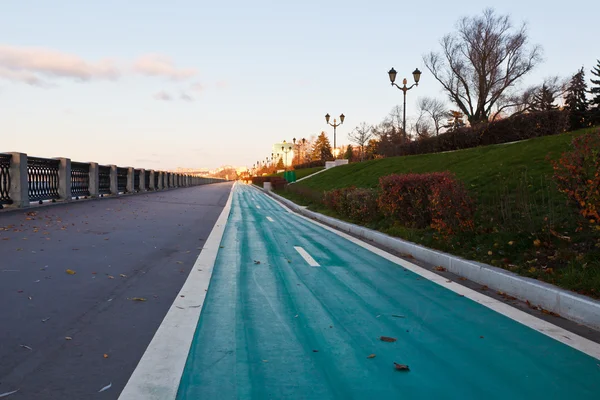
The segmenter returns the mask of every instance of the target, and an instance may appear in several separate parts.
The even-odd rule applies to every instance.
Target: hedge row
[[[270,182],[272,186],[272,188],[276,190],[279,189],[283,189],[287,184],[287,180],[282,177],[278,176],[258,176],[252,178],[252,183],[260,187],[263,187],[263,183],[266,182]]]
[[[507,143],[526,139],[563,133],[568,130],[568,112],[560,110],[552,110],[516,115],[499,121],[481,124],[471,127],[460,128],[454,131],[448,132],[435,136],[408,143],[398,146],[395,155],[411,155],[432,153],[457,150],[487,145]]]
[[[423,228],[430,227],[445,235],[450,235],[460,231],[473,230],[475,209],[474,204],[463,185],[450,172],[433,172],[435,173],[390,175],[380,178],[379,189],[359,189],[352,187],[328,191],[323,194],[322,203],[339,214],[361,222],[369,222],[379,219],[386,218],[407,227],[416,228]]]
[[[320,167],[324,167],[325,165],[326,160],[315,160],[301,164],[297,164],[293,166],[294,170],[309,168]]]

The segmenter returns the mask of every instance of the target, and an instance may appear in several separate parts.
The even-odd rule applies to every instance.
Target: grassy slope
[[[317,191],[351,186],[362,187],[377,187],[379,177],[395,173],[451,171],[464,183],[478,204],[477,234],[462,234],[449,241],[439,240],[432,230],[416,230],[390,225],[383,220],[371,227],[399,237],[466,257],[504,267],[527,276],[535,277],[597,297],[600,293],[600,254],[592,247],[599,235],[589,232],[575,233],[579,217],[575,209],[566,205],[566,199],[556,188],[551,180],[552,166],[546,156],[555,159],[568,150],[574,136],[593,131],[589,129],[561,135],[538,138],[516,143],[475,148],[453,152],[389,158],[337,167],[296,184]],[[332,215],[332,212],[296,194],[288,192],[284,194],[295,201],[308,204],[313,209]],[[549,228],[571,237],[574,243],[587,243],[588,247],[574,245],[549,234]],[[540,249],[533,246],[534,239],[540,239],[543,244]]]
[[[311,175],[319,171],[324,169],[324,167],[315,167],[311,168],[307,168],[296,170],[295,169],[296,175],[296,179],[301,179],[309,175]],[[281,173],[273,174],[277,176],[283,177],[284,173],[282,171]]]

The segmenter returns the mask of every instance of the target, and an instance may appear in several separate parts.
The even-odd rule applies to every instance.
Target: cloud
[[[167,92],[163,90],[153,95],[154,99],[162,101],[171,101],[172,99],[171,95]]]
[[[193,91],[198,92],[202,92],[205,88],[205,87],[202,83],[198,82],[196,82],[192,84],[190,88]]]
[[[44,78],[65,78],[80,81],[89,81],[95,79],[107,79],[114,80],[121,75],[113,60],[106,59],[95,62],[89,62],[77,56],[53,50],[38,48],[24,48],[0,45],[0,77],[10,81],[19,82],[37,86],[45,86]]]
[[[180,99],[186,101],[191,102],[195,100],[189,95],[185,93],[183,93],[180,95]]]
[[[197,71],[191,68],[176,68],[168,57],[156,54],[143,55],[135,61],[133,65],[133,70],[138,73],[151,76],[161,76],[177,80],[186,79],[196,75]]]

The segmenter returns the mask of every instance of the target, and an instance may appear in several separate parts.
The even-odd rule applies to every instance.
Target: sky
[[[499,14],[510,14],[515,25],[527,22],[530,41],[543,47],[544,60],[522,84],[536,84],[549,75],[570,76],[584,65],[587,76],[600,55],[597,29],[600,1],[578,1],[557,6],[547,1],[506,0],[498,4],[469,1],[402,2],[383,0],[359,1],[277,1],[107,0],[92,2],[56,0],[0,0],[0,152],[20,152],[39,157],[66,157],[79,162],[89,161],[148,169],[213,168],[222,165],[249,166],[270,154],[273,143],[316,135],[325,130],[332,142],[333,128],[326,126],[324,115],[346,115],[345,123],[337,129],[337,144],[348,143],[347,134],[361,122],[379,123],[402,98],[402,92],[390,86],[387,71],[393,66],[398,72],[398,82],[405,76],[412,83],[411,72],[417,67],[423,72],[419,86],[407,93],[407,117],[416,112],[416,100],[424,95],[447,99],[440,86],[424,67],[422,55],[440,49],[439,41],[444,35],[453,32],[460,17],[477,15],[492,5]]]

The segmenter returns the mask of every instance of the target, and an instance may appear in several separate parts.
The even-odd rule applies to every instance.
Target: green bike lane
[[[424,278],[399,265],[282,208],[267,196],[248,186],[236,185],[231,212],[216,261],[207,295],[180,383],[177,399],[369,399],[390,398],[423,399],[533,399],[598,399],[600,395],[600,361]],[[295,247],[300,247],[321,266],[311,266]],[[396,371],[394,363],[409,365],[410,371]],[[381,336],[397,338],[395,342],[380,341]]]

